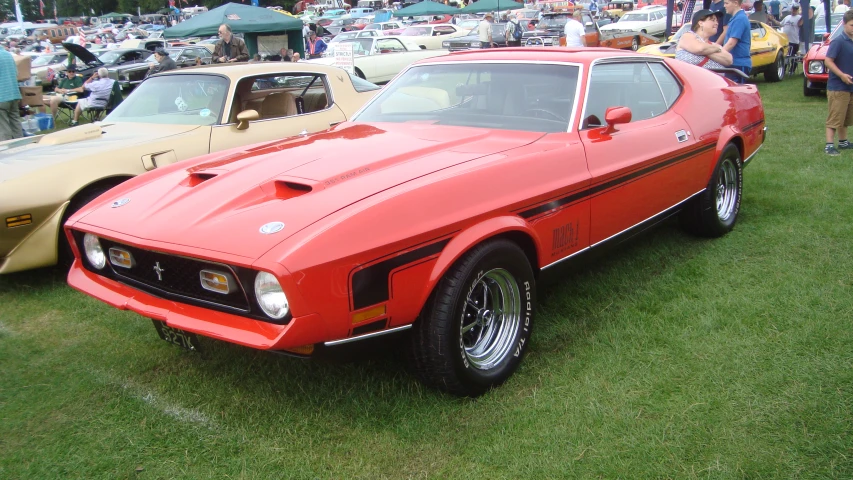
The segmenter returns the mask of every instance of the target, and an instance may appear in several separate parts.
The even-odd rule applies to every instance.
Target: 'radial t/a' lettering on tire
[[[534,274],[526,255],[515,243],[505,239],[495,239],[476,246],[452,266],[438,284],[413,329],[410,355],[412,366],[416,374],[424,383],[456,395],[477,396],[507,380],[519,365],[527,349],[533,325],[533,315],[536,304],[536,294]]]

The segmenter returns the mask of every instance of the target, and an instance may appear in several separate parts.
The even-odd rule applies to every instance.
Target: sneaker
[[[73,127],[78,125],[78,121],[73,121],[73,120],[69,123],[69,127]],[[837,151],[836,154],[838,154]]]
[[[832,156],[836,156],[840,155],[840,153],[838,149],[833,145],[827,145],[825,148],[825,154]]]
[[[839,143],[837,148],[838,150],[853,149],[853,143],[847,142],[849,143],[843,144]]]

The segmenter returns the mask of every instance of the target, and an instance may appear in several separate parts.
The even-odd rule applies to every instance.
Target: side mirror
[[[236,128],[239,130],[244,130],[249,128],[249,122],[260,119],[259,113],[255,110],[246,110],[239,113],[237,117],[238,124]]]
[[[614,125],[630,123],[633,115],[629,107],[609,107],[605,113],[605,121],[606,125],[604,133],[609,134],[617,130]]]

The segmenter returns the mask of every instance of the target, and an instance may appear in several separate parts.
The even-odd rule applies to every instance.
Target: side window
[[[680,84],[673,75],[662,63],[656,62],[649,64],[653,74],[657,81],[663,94],[667,109],[671,107],[680,95],[681,91],[681,86]]]
[[[391,38],[386,39],[380,39],[376,41],[376,48],[378,51],[378,53],[392,53],[403,52],[407,51],[403,44],[397,39]]]
[[[327,93],[327,83],[325,77],[321,75],[299,74],[286,75],[275,74],[243,79],[238,83],[229,121],[235,124],[237,115],[243,110],[256,110],[262,120],[277,119],[315,112],[326,109],[329,105]]]
[[[582,129],[598,127],[605,125],[605,113],[608,108],[620,106],[631,108],[632,113],[632,123],[657,116],[665,112],[668,108],[657,82],[647,63],[643,62],[627,62],[621,63],[596,65],[592,70],[582,124]]]
[[[456,32],[455,28],[451,27],[435,27],[434,30],[435,31],[437,35],[448,35]]]

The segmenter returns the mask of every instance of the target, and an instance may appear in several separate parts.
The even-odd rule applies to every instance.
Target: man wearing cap
[[[47,95],[43,96],[43,102],[45,106],[41,107],[43,113],[49,104],[51,114],[55,117],[61,103],[65,101],[64,94],[69,93],[75,93],[71,91],[80,88],[83,83],[82,78],[76,74],[76,66],[70,64],[65,71],[65,78],[61,78],[58,83],[56,88],[54,88],[55,95]]]
[[[227,24],[223,24],[219,26],[218,34],[221,40],[215,44],[213,55],[213,61],[216,63],[224,63],[245,62],[249,60],[249,55],[247,47],[245,43],[242,39],[235,37],[232,33],[231,27]]]
[[[742,0],[724,0],[726,11],[731,17],[726,28],[724,37],[723,48],[730,52],[733,59],[731,67],[743,71],[746,75],[750,75],[752,64],[750,52],[751,46],[751,32],[750,23],[745,12],[741,8]],[[727,78],[737,83],[745,83],[745,78],[739,75],[730,74],[726,74]]]
[[[789,45],[791,46],[791,55],[797,55],[799,48],[799,26],[802,25],[802,18],[799,12],[799,6],[795,4],[791,6],[791,13],[781,20],[782,31],[787,37],[789,41]]]
[[[158,48],[154,53],[154,57],[157,62],[149,64],[149,71],[147,76],[153,75],[162,72],[178,68],[174,60],[170,58],[168,51],[162,48]]]
[[[493,20],[493,14],[486,14],[483,20],[479,23],[478,28],[478,38],[482,49],[483,48],[489,48],[495,46],[492,37],[491,25]]]

